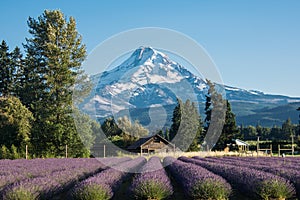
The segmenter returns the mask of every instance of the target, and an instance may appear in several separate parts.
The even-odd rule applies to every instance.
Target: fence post
[[[106,155],[106,146],[104,144],[103,149],[103,156],[105,159]]]
[[[259,143],[259,135],[257,138],[257,158],[259,155],[259,148],[260,150]]]
[[[28,158],[28,145],[26,145],[25,155],[26,153],[25,157],[26,155],[26,161]]]
[[[292,155],[294,158],[294,135],[292,135]]]
[[[68,145],[66,145],[65,148],[65,157],[68,158]]]
[[[280,157],[280,145],[278,145],[278,157]]]

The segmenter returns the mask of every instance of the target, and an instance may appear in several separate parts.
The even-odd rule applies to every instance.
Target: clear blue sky
[[[37,17],[46,9],[59,9],[67,16],[75,16],[78,30],[81,34],[89,52],[101,42],[111,36],[125,30],[143,27],[159,27],[172,29],[183,33],[194,39],[206,49],[218,67],[225,84],[246,89],[254,89],[273,94],[281,94],[300,97],[299,77],[300,73],[300,1],[294,0],[281,1],[277,0],[256,0],[247,1],[241,0],[231,1],[208,1],[191,0],[187,2],[171,0],[161,1],[156,0],[144,1],[103,0],[85,1],[32,0],[20,1],[11,0],[1,2],[0,22],[1,26],[0,33],[0,40],[6,40],[11,49],[16,45],[20,46],[29,35],[26,22],[29,16]]]

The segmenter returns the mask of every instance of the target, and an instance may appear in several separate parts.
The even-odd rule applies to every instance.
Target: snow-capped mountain
[[[159,115],[160,107],[165,109],[169,119],[166,121],[170,121],[171,113],[177,101],[177,98],[184,100],[188,99],[199,104],[200,112],[202,112],[203,103],[208,90],[208,86],[205,80],[196,76],[188,70],[179,64],[169,59],[167,55],[150,47],[140,47],[132,53],[130,57],[117,67],[91,77],[95,84],[94,92],[81,108],[86,112],[94,109],[98,118],[102,119],[109,116],[128,115],[133,115],[146,125],[149,123],[149,117],[143,115],[149,113],[149,109],[155,110],[154,108],[158,109],[157,115]],[[228,86],[225,86],[226,95],[238,117],[253,114],[255,110],[265,108],[272,108],[294,102],[300,102],[300,98],[292,98],[284,96],[274,95],[267,95],[262,92],[256,91],[250,91]]]

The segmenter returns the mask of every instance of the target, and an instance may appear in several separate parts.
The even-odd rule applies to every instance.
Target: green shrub
[[[230,194],[230,190],[220,183],[214,180],[207,180],[203,181],[200,181],[195,184],[191,189],[191,195],[193,199],[204,200],[227,200]]]
[[[3,159],[10,159],[11,158],[11,154],[9,149],[4,145],[2,145],[0,153],[0,158]]]
[[[11,148],[11,158],[14,159],[19,159],[20,157],[20,155],[19,155],[17,147],[14,145],[12,145]]]
[[[286,183],[287,182],[277,180],[275,179],[276,180],[271,180],[265,181],[261,184],[259,186],[258,190],[258,194],[262,199],[266,200],[275,199],[282,200],[287,199],[293,197],[293,194],[295,194],[295,192],[293,188],[288,186],[290,186],[290,184]]]
[[[34,195],[30,192],[24,189],[20,189],[16,190],[10,191],[6,193],[4,199],[7,200],[34,200],[36,199],[35,195]]]
[[[93,185],[95,184],[89,185],[91,184],[84,186],[83,186],[75,190],[72,194],[72,199],[77,200],[108,200],[110,199],[110,195],[107,191],[106,189],[99,185]]]
[[[134,190],[134,195],[136,199],[155,200],[160,200],[165,199],[171,195],[170,192],[165,186],[158,182],[151,180],[150,180],[143,182],[144,183],[138,185]]]

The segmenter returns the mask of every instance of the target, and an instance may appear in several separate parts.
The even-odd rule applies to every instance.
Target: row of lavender
[[[172,157],[166,157],[164,160],[164,165],[166,165],[171,174],[181,186],[184,189],[185,193],[193,199],[202,199],[223,200],[228,199],[231,193],[231,187],[226,180],[219,176],[209,171],[202,167],[189,163],[183,162]]]
[[[208,199],[223,200],[228,199],[232,191],[230,184],[235,188],[250,195],[252,199],[287,199],[295,197],[295,188],[290,182],[291,178],[286,175],[292,172],[296,173],[297,166],[294,166],[292,160],[287,160],[283,162],[277,159],[272,160],[262,159],[251,160],[248,158],[201,158],[197,157],[191,158],[182,157],[177,160],[172,157],[165,157],[163,165],[158,157],[152,157],[147,163],[145,158],[141,157],[136,159],[124,158],[118,158],[100,159],[101,162],[95,159],[70,159],[24,160],[12,161],[6,160],[0,161],[0,173],[2,184],[0,191],[2,199],[51,199],[69,191],[67,195],[68,199],[112,199],[118,187],[136,173],[133,178],[129,192],[132,194],[131,199],[161,199],[174,198],[171,182],[163,166],[166,166],[167,171],[183,189],[186,195],[194,199]],[[278,169],[284,165],[291,167],[284,173]],[[2,177],[9,177],[13,179],[6,182],[2,181]],[[297,182],[291,181],[297,188]],[[298,165],[298,160],[294,162]],[[273,167],[269,167],[273,162]]]
[[[268,157],[252,158],[244,158],[240,157],[234,158],[230,157],[216,158],[208,158],[202,159],[204,158],[195,157],[199,160],[200,160],[217,163],[215,162],[220,162],[224,163],[228,165],[233,165],[241,167],[246,167],[266,172],[267,173],[275,174],[285,178],[286,179],[293,183],[296,189],[297,196],[300,200],[300,166],[299,159],[295,158],[294,159],[290,158],[272,158]]]
[[[263,171],[257,168],[252,168],[250,162],[246,165],[241,165],[235,164],[238,162],[226,162],[225,159],[211,158],[207,158],[193,157],[195,158],[180,157],[179,160],[201,166],[207,169],[212,172],[221,176],[226,179],[229,183],[240,191],[251,196],[252,199],[291,199],[295,198],[295,188],[293,184],[287,179],[274,173],[270,173],[266,171]]]
[[[173,188],[170,180],[159,158],[153,156],[147,163],[145,158],[141,157],[134,159],[125,158],[119,159],[102,159],[100,163],[95,159],[59,159],[37,160],[27,161],[23,160],[15,161],[4,161],[0,162],[1,171],[3,176],[18,173],[20,179],[14,179],[2,187],[1,192],[2,199],[12,200],[31,199],[46,199],[63,198],[58,194],[65,194],[64,198],[71,199],[83,199],[87,200],[98,199],[112,199],[118,187],[132,176],[134,176],[129,190],[131,199],[168,199],[173,193]],[[171,157],[164,158],[164,165],[168,165],[168,170],[171,174],[184,189],[185,193],[193,199],[227,199],[231,191],[231,187],[225,180],[201,167],[179,161]],[[8,164],[16,166],[10,169]],[[108,163],[111,167],[107,167]]]
[[[134,178],[130,188],[132,194],[133,194],[132,198],[139,199],[165,199],[172,195],[173,193],[173,188],[166,172],[161,163],[160,158],[156,157],[151,157],[147,163],[139,170],[139,174],[137,174]]]
[[[80,199],[89,200],[100,199],[102,200],[111,199],[114,195],[115,190],[119,187],[122,182],[131,175],[129,172],[137,172],[142,165],[147,162],[144,157],[140,157],[133,160],[121,163],[115,167],[109,168],[83,181],[76,185],[69,196],[69,199]]]
[[[97,172],[105,169],[110,165],[112,165],[129,160],[129,158],[116,159],[116,158],[103,159],[97,160],[99,159],[53,159],[19,160],[3,160],[0,162],[1,184],[0,191],[1,199],[51,199],[56,195],[68,189],[77,182]]]

